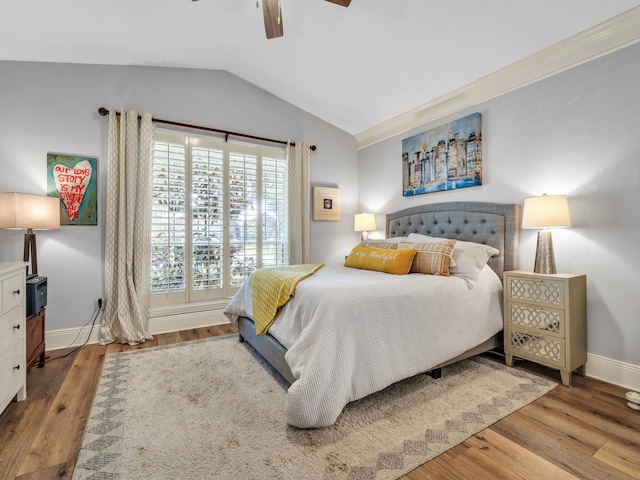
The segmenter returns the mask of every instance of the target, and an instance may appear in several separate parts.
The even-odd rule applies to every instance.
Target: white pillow
[[[498,250],[488,245],[457,240],[452,255],[455,262],[455,266],[451,265],[449,269],[449,274],[464,278],[469,287],[473,287],[477,281],[483,268],[491,257],[499,253]],[[428,236],[411,232],[408,237],[409,242],[431,242],[443,240],[441,238]]]

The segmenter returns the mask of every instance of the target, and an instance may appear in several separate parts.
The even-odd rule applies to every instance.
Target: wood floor
[[[640,413],[628,408],[624,399],[625,389],[587,378],[574,376],[574,388],[558,387],[538,400],[481,432],[403,477],[403,480],[448,479],[617,479],[640,478]],[[153,340],[138,346],[111,345],[107,346],[88,345],[64,358],[55,358],[69,352],[61,351],[52,352],[45,368],[34,368],[29,371],[27,401],[11,403],[0,417],[0,480],[42,480],[71,478],[94,395],[99,381],[105,356],[113,352],[156,346],[233,333],[237,330],[231,324],[158,335]],[[527,362],[519,362],[515,366],[559,381],[558,372]]]

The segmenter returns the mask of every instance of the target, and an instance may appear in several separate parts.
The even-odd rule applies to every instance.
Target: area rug
[[[440,379],[435,380],[427,375],[418,375],[347,406],[334,425],[323,429],[300,430],[286,425],[286,383],[247,345],[234,335],[107,355],[73,477],[77,480],[86,479],[296,479],[368,480],[396,479],[555,388],[554,383],[479,356],[444,368]]]

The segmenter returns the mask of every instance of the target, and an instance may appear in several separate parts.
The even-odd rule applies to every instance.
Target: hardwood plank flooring
[[[626,407],[625,389],[595,380],[574,375],[574,386],[570,388],[560,386],[533,403],[514,413],[404,476],[402,480],[448,479],[465,480],[488,478],[539,479],[640,479],[640,413]],[[22,402],[12,402],[0,416],[0,480],[47,480],[71,478],[106,354],[230,334],[237,331],[233,325],[226,324],[157,335],[150,341],[134,346],[115,344],[106,346],[90,345],[77,350],[52,352],[44,368],[32,368],[27,375],[28,398]],[[515,367],[559,381],[559,372],[521,360]]]

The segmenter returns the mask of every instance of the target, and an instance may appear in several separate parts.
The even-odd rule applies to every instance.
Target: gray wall
[[[552,232],[558,271],[587,274],[588,316],[588,352],[635,365],[640,365],[640,251],[640,93],[640,45],[635,45],[521,89],[359,151],[359,210],[378,212],[378,225],[384,225],[384,213],[423,203],[469,200],[522,204],[525,198],[543,194],[567,194],[574,228]],[[476,111],[482,113],[483,133],[483,186],[404,198],[401,194],[401,139]],[[521,230],[520,268],[533,269],[536,230]],[[383,230],[374,235],[383,236]]]
[[[342,222],[312,222],[312,261],[341,261],[359,237],[352,230],[353,212],[366,210],[378,213],[378,224],[382,226],[385,213],[421,203],[460,200],[478,200],[510,203],[543,193],[568,195],[574,228],[553,232],[558,270],[588,274],[588,352],[640,366],[639,280],[640,198],[640,74],[640,45],[636,45],[441,120],[446,121],[477,111],[483,115],[484,186],[409,198],[401,197],[400,140],[442,122],[434,122],[357,152],[353,137],[226,72],[146,67],[126,67],[0,62],[0,190],[44,194],[46,190],[46,152],[99,156],[99,225],[95,227],[62,227],[60,231],[38,233],[39,271],[50,278],[47,331],[81,326],[89,319],[98,297],[104,297],[103,276],[104,193],[106,188],[107,120],[96,113],[99,106],[148,111],[157,117],[245,132],[262,136],[309,141],[318,145],[318,151],[312,154],[312,185],[342,188],[343,214]],[[21,257],[23,232],[0,231],[0,261],[17,260]],[[522,230],[519,266],[532,269],[536,231]]]
[[[46,195],[46,156],[48,152],[65,153],[98,157],[99,226],[64,226],[58,231],[37,231],[39,273],[49,279],[47,318],[48,331],[82,326],[90,319],[98,298],[104,298],[104,230],[107,165],[107,118],[98,115],[97,109],[101,106],[150,112],[154,117],[251,134],[270,138],[308,141],[318,146],[318,150],[311,154],[312,167],[311,172],[312,185],[342,188],[342,221],[311,222],[311,261],[341,261],[357,239],[352,223],[357,204],[357,153],[355,139],[350,135],[256,87],[226,72],[150,67],[127,67],[10,62],[0,62],[0,191],[14,191]],[[22,255],[23,231],[0,231],[0,261],[20,260]]]

